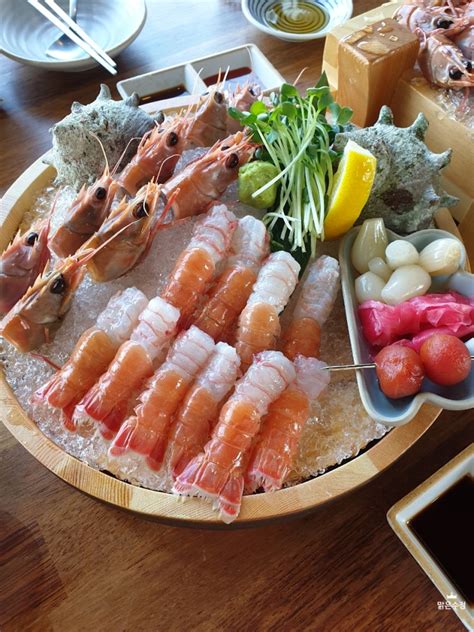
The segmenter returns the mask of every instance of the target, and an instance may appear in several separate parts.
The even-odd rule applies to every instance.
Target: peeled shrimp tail
[[[254,448],[247,469],[245,480],[247,489],[252,492],[256,491],[259,487],[263,487],[265,491],[273,491],[281,489],[290,471],[295,459],[304,425],[309,417],[311,402],[318,398],[329,382],[329,372],[324,370],[326,364],[316,359],[297,356],[294,362],[297,376],[296,381],[287,388],[270,406],[267,415],[263,418],[261,433]]]

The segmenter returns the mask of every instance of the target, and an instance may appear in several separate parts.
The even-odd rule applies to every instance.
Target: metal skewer
[[[375,363],[363,363],[361,364],[334,365],[323,367],[323,370],[334,371],[354,370],[365,369],[376,368]],[[474,355],[470,355],[471,360],[474,360]]]

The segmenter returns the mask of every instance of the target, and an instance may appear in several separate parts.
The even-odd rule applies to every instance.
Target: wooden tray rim
[[[2,371],[0,371],[0,407],[1,421],[19,443],[43,465],[61,479],[85,493],[95,498],[146,517],[177,525],[204,527],[228,527],[221,522],[208,503],[196,498],[185,499],[163,492],[154,491],[126,483],[94,468],[67,453],[45,436],[25,412],[8,384]],[[256,494],[244,497],[240,515],[233,525],[238,526],[255,526],[260,524],[306,513],[329,501],[357,488],[371,479],[392,464],[414,444],[434,422],[442,410],[432,405],[425,405],[410,423],[394,429],[361,454],[317,477],[277,492]],[[55,173],[53,168],[44,164],[42,155],[14,182],[1,199],[0,218],[0,248],[5,247],[17,227],[32,196],[52,179]]]

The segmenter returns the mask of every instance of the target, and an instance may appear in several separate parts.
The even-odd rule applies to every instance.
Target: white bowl
[[[265,33],[286,41],[301,42],[324,37],[338,25],[346,21],[352,16],[353,6],[352,0],[303,0],[308,4],[312,4],[322,8],[328,16],[328,20],[321,29],[308,32],[303,32],[297,33],[278,30],[270,25],[266,17],[267,14],[275,4],[287,4],[292,10],[294,4],[293,0],[242,0],[241,4],[243,13],[247,20],[257,28]]]
[[[82,51],[75,60],[67,61],[54,60],[46,55],[46,49],[62,34],[59,30],[24,0],[0,0],[0,51],[8,57],[25,64],[57,71],[80,71],[97,67],[97,62]],[[145,0],[79,0],[78,5],[77,22],[97,44],[112,57],[116,56],[130,44],[139,34],[145,22],[146,16]],[[68,0],[58,0],[58,4],[66,11],[68,10]]]

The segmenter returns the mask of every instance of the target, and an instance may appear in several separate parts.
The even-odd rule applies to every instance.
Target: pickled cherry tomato
[[[469,352],[465,344],[455,336],[444,334],[433,334],[424,342],[420,349],[420,356],[425,368],[427,377],[437,384],[447,386],[456,384],[462,381],[469,375],[471,368],[471,360]]]
[[[375,356],[376,372],[382,392],[388,397],[396,399],[415,394],[420,391],[425,372],[420,356],[411,348],[395,344],[384,348]]]

